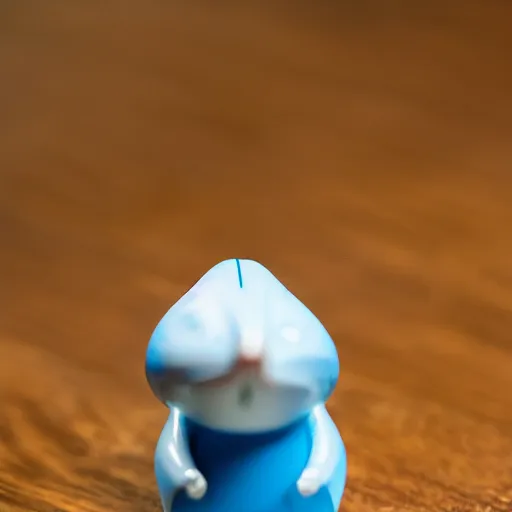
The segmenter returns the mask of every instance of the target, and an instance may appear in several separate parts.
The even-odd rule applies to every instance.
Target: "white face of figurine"
[[[146,373],[151,387],[158,398],[169,405],[178,407],[185,416],[210,428],[239,433],[264,432],[286,426],[308,412],[317,404],[326,400],[332,392],[338,378],[339,364],[334,343],[317,318],[268,271],[258,263],[247,260],[228,260],[214,267],[167,312],[154,331],[148,347],[146,362]]]

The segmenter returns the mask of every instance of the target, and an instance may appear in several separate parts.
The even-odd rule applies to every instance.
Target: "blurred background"
[[[342,368],[338,388],[329,406],[349,450],[349,475],[342,511],[510,511],[512,499],[512,203],[512,139],[511,2],[496,0],[312,2],[153,1],[3,0],[0,11],[0,511],[157,511],[159,506],[152,466],[153,450],[167,413],[150,393],[144,375],[145,350],[151,332],[165,311],[208,269],[223,258],[254,258],[264,264],[314,311],[337,341]]]

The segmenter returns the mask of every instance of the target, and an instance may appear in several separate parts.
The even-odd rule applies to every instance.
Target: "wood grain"
[[[0,511],[158,511],[152,464],[153,449],[167,414],[148,391],[143,372],[144,353],[150,333],[167,308],[207,269],[223,258],[248,257],[262,261],[318,314],[337,341],[342,365],[341,379],[330,408],[345,439],[349,456],[349,478],[342,511],[506,512],[512,509],[512,138],[511,3],[496,0],[428,2],[389,1],[268,3],[135,1],[13,0],[0,3]]]

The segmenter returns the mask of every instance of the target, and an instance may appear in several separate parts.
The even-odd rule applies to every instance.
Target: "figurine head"
[[[147,350],[146,375],[153,393],[165,404],[178,407],[184,415],[204,426],[225,431],[243,433],[265,432],[287,426],[307,413],[316,405],[327,400],[333,391],[339,375],[339,361],[334,343],[318,319],[264,267],[255,261],[232,259],[218,264],[208,272],[165,314],[153,333]]]

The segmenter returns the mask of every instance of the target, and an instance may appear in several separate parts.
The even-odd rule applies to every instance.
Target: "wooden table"
[[[249,257],[265,264],[318,315],[336,340],[343,370],[331,407],[349,453],[349,478],[342,511],[510,512],[512,505],[512,100],[512,3],[498,0],[427,2],[387,1],[292,3],[183,2],[20,0],[0,4],[0,511],[106,511],[141,512],[159,510],[152,466],[153,449],[167,414],[148,390],[143,369],[146,344],[155,325],[170,305],[207,269],[224,258]]]

